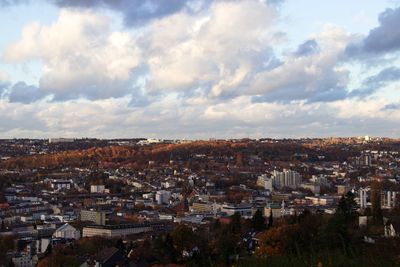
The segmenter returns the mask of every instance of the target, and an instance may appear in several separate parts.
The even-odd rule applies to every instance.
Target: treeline
[[[142,147],[138,146],[133,147],[123,146],[110,146],[60,152],[50,154],[19,157],[9,159],[0,163],[0,168],[12,170],[19,169],[29,169],[71,167],[115,167],[142,168],[148,166],[149,161],[153,161],[159,164],[167,163],[171,160],[178,161],[186,161],[195,159],[196,155],[202,155],[211,156],[217,158],[236,158],[233,163],[237,163],[236,159],[237,155],[241,155],[245,164],[248,158],[255,155],[264,161],[285,161],[298,160],[295,156],[296,153],[308,154],[308,158],[300,159],[306,161],[317,161],[319,155],[324,154],[326,161],[343,161],[353,156],[358,155],[361,148],[349,150],[344,150],[342,145],[322,147],[312,147],[294,143],[263,143],[249,140],[241,142],[225,141],[199,141],[182,144],[156,144]]]

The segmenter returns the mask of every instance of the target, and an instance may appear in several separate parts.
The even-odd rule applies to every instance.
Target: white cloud
[[[131,30],[115,31],[109,17],[96,13],[92,10],[61,10],[58,20],[49,26],[34,22],[26,26],[19,41],[10,45],[3,56],[10,64],[24,64],[32,60],[40,60],[43,64],[43,72],[39,82],[39,88],[23,83],[16,83],[7,89],[8,100],[0,100],[0,137],[90,136],[95,137],[115,137],[156,136],[165,138],[252,137],[270,136],[275,137],[323,136],[346,135],[395,135],[400,113],[398,105],[383,97],[376,96],[360,99],[348,98],[349,70],[342,64],[344,51],[354,37],[341,28],[329,25],[320,33],[311,35],[299,48],[274,56],[274,48],[282,42],[284,35],[276,27],[275,21],[279,15],[275,7],[269,6],[263,1],[215,1],[207,8],[194,13],[182,8],[176,13],[153,20],[143,28]],[[58,103],[43,99],[44,94],[53,94]],[[0,83],[9,79],[0,72]]]
[[[43,74],[40,80],[40,90],[55,95],[55,99],[64,99],[82,97],[93,99],[107,98],[125,95],[130,92],[131,71],[140,64],[140,52],[132,35],[127,32],[114,32],[110,30],[110,18],[87,11],[80,11],[62,10],[57,21],[48,27],[35,22],[25,27],[22,34],[21,40],[9,46],[5,52],[4,57],[8,62],[19,63],[32,59],[38,59],[44,61]]]
[[[269,51],[274,39],[273,20],[277,17],[276,10],[264,3],[257,1],[238,2],[234,1],[218,1],[211,5],[209,12],[191,17],[188,13],[182,12],[155,22],[150,25],[149,35],[145,42],[147,46],[147,58],[150,71],[148,85],[148,90],[182,90],[195,89],[201,85],[211,91],[211,96],[217,96],[228,90],[241,85],[249,74],[270,58]]]
[[[264,100],[273,101],[283,99],[289,101],[293,99],[323,101],[337,100],[345,97],[348,80],[349,71],[339,65],[342,56],[345,48],[351,37],[351,36],[342,29],[332,26],[328,26],[324,31],[311,37],[319,46],[318,52],[300,56],[290,53],[285,57],[283,64],[271,70],[268,70],[255,74],[249,89],[245,93],[252,95],[259,95],[264,96]]]
[[[9,77],[7,73],[0,71],[0,83],[3,82],[7,82],[9,79]]]
[[[71,100],[57,103],[53,102],[40,101],[30,105],[0,101],[0,137],[47,137],[51,136],[100,137],[105,138],[151,136],[166,138],[251,137],[288,137],[353,135],[380,135],[395,136],[398,129],[397,125],[400,118],[400,109],[381,109],[391,101],[384,99],[358,101],[360,100],[341,100],[325,104],[317,103],[305,103],[301,101],[293,101],[289,103],[253,103],[250,97],[244,96],[222,102],[214,101],[185,100],[178,98],[158,99],[145,108],[135,108],[129,106],[129,97],[107,99],[91,101],[87,100]]]

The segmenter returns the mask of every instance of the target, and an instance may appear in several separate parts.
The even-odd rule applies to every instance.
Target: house
[[[22,254],[20,255],[16,255],[13,257],[12,258],[12,262],[14,266],[19,267],[32,267],[37,265],[38,259],[37,255],[31,256],[26,254]]]
[[[400,237],[400,220],[390,220],[390,219],[385,223],[384,228],[384,233],[385,237],[389,237],[387,238],[394,237]]]
[[[110,247],[102,250],[91,260],[89,260],[79,266],[82,267],[108,267],[121,266],[125,266],[125,260],[123,251],[120,250],[114,247]]]
[[[79,231],[75,228],[67,223],[57,229],[53,235],[53,237],[67,239],[73,239],[77,240],[80,239],[81,236],[80,231]]]
[[[237,213],[241,216],[245,218],[250,218],[252,215],[252,206],[249,204],[243,203],[241,203],[236,205],[232,204],[229,204],[223,205],[221,211],[226,213],[229,216],[231,216]]]
[[[61,190],[65,189],[68,190],[72,188],[72,184],[73,184],[71,180],[56,179],[52,179],[50,182],[50,187],[55,190]]]

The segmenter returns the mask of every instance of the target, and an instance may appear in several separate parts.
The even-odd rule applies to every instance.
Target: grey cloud
[[[314,53],[318,50],[318,43],[313,39],[309,40],[308,40],[301,44],[295,52],[294,55],[298,57],[305,56],[307,56]]]
[[[287,87],[277,91],[271,92],[265,95],[261,96],[255,96],[251,98],[254,103],[269,102],[273,102],[288,103],[295,100],[304,100],[308,103],[321,102],[330,102],[345,99],[348,95],[346,89],[341,87],[337,88],[326,88],[326,89],[314,92],[305,93],[301,88]]]
[[[2,92],[2,91],[8,87],[9,85],[9,83],[5,81],[1,81],[0,79],[0,96]]]
[[[8,96],[10,102],[18,102],[27,104],[28,103],[34,102],[41,99],[46,96],[46,93],[45,93],[35,86],[29,85],[28,85],[24,82],[19,82],[15,84],[10,88],[10,92]]]
[[[394,103],[386,105],[380,110],[386,111],[387,110],[399,110],[400,108],[400,103]]]
[[[142,25],[153,19],[160,18],[176,13],[188,6],[188,0],[170,0],[166,1],[150,0],[88,0],[84,1],[80,0],[51,0],[57,5],[61,7],[91,8],[109,8],[122,13],[124,17],[125,24],[129,26]]]
[[[363,83],[362,87],[359,89],[353,90],[353,91],[349,93],[349,97],[365,97],[375,92],[381,88],[387,85],[388,83],[400,80],[400,68],[393,67],[389,67],[381,71],[377,74],[373,76],[367,78]]]
[[[26,3],[29,1],[27,0],[0,0],[0,7],[4,7],[18,4]]]
[[[352,43],[347,47],[346,51],[349,56],[362,56],[365,54],[379,54],[396,51],[396,50],[400,49],[400,28],[397,26],[400,25],[400,7],[393,9],[387,9],[379,15],[379,26],[371,30],[370,31],[367,36],[357,43]]]
[[[84,8],[109,8],[123,14],[125,24],[128,26],[140,26],[154,19],[159,19],[170,15],[185,9],[189,12],[198,12],[209,6],[214,0],[197,1],[195,0],[84,0],[86,1],[78,0],[48,0],[61,7]],[[278,6],[284,2],[284,0],[269,0],[268,4],[272,6]],[[214,2],[221,1],[238,1],[236,0],[215,0]]]

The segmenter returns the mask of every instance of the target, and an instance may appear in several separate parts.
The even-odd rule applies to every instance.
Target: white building
[[[283,171],[282,172],[274,170],[272,173],[273,185],[277,188],[288,187],[294,189],[298,188],[300,186],[301,182],[301,176],[298,172],[290,170],[283,169]]]
[[[169,204],[169,200],[171,196],[171,192],[169,191],[163,190],[159,190],[161,191],[157,191],[156,194],[155,198],[157,203],[160,204]]]
[[[359,192],[359,204],[361,209],[365,209],[367,206],[367,189],[360,189]]]
[[[68,190],[72,188],[72,186],[73,182],[70,180],[56,179],[52,179],[50,182],[50,187],[55,190],[59,190],[66,189]]]
[[[98,225],[94,225],[83,227],[83,237],[103,236],[106,237],[120,237],[147,232],[163,230],[165,228],[164,224],[157,222],[151,223],[148,222],[144,223],[129,224],[107,225],[102,226]]]
[[[49,138],[48,141],[50,143],[68,143],[73,142],[76,140],[73,138]]]
[[[80,239],[80,231],[79,231],[72,226],[67,223],[57,229],[53,235],[53,237],[68,239],[73,239],[77,240]]]
[[[171,180],[167,180],[169,181],[162,182],[161,185],[162,187],[168,189],[168,188],[172,188],[176,186],[176,182]]]
[[[320,194],[320,185],[312,183],[302,183],[301,186],[301,188],[307,189],[311,191],[312,193],[316,194]]]
[[[250,218],[253,214],[252,206],[250,204],[242,203],[241,204],[235,205],[229,204],[223,205],[221,211],[226,213],[227,215],[231,216],[235,214],[236,213],[241,214],[239,215],[246,218]]]
[[[91,193],[104,193],[105,191],[105,186],[103,185],[91,185],[90,190]]]
[[[381,204],[382,208],[389,209],[396,207],[398,199],[397,201],[397,199],[399,196],[399,192],[391,191],[383,191],[381,195]]]
[[[257,180],[257,185],[264,188],[265,189],[270,191],[271,193],[273,190],[273,179],[265,174],[264,174],[260,176],[259,176]]]
[[[327,177],[323,175],[321,175],[315,176],[317,175],[312,175],[311,179],[309,180],[312,182],[321,186],[328,186],[329,184]]]

